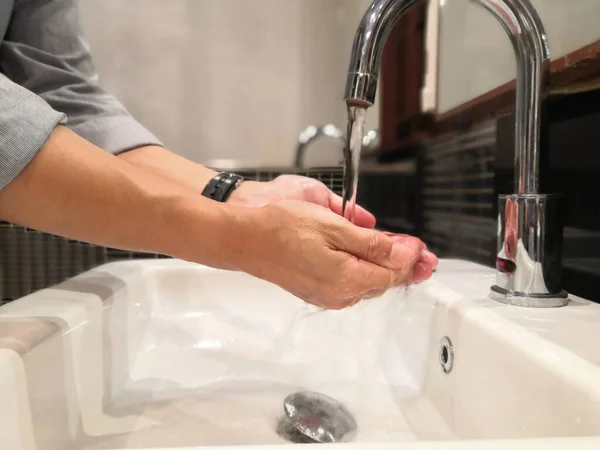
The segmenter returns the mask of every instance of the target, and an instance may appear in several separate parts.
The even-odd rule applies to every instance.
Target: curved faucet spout
[[[544,28],[530,0],[470,0],[482,6],[498,20],[510,38],[517,59],[515,141],[515,182],[516,194],[502,197],[500,201],[499,214],[497,268],[496,284],[492,286],[490,296],[496,300],[515,305],[537,307],[565,306],[568,302],[568,294],[560,288],[561,270],[562,224],[558,197],[539,195],[539,165],[542,125],[543,101],[548,92],[550,72],[550,57]],[[374,0],[364,16],[355,37],[345,95],[350,111],[360,107],[367,108],[374,103],[381,58],[386,39],[394,26],[407,10],[422,0]]]
[[[550,70],[550,58],[545,31],[539,17],[529,0],[471,0],[485,8],[499,21],[511,40],[517,60],[517,81],[515,149],[515,180],[517,192],[521,194],[537,194],[539,190],[539,153],[541,137],[542,104],[548,90]],[[366,12],[355,35],[345,94],[346,103],[353,105],[372,106],[375,101],[382,53],[388,36],[394,26],[407,10],[423,0],[374,0]]]
[[[393,28],[402,16],[413,6],[423,0],[374,0],[366,11],[355,35],[348,74],[345,97],[347,102],[368,107],[372,106],[375,101],[382,54],[388,37]]]

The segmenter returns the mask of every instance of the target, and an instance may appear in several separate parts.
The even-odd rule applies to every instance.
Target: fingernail
[[[435,267],[436,267],[438,263],[438,259],[436,255],[431,252],[427,250],[425,250],[424,249],[423,254],[425,258],[429,263]]]
[[[398,267],[403,267],[408,264],[412,264],[421,251],[423,244],[418,239],[408,238],[400,242],[397,241],[393,244],[390,259],[392,264]]]

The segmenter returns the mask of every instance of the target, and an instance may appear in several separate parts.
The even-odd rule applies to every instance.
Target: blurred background
[[[354,32],[371,1],[367,0],[79,0],[80,14],[102,84],[125,104],[132,114],[174,151],[194,161],[220,169],[235,170],[249,179],[270,180],[282,173],[297,173],[317,178],[339,194],[342,190],[341,139],[322,139],[309,144],[300,167],[295,166],[300,133],[309,126],[330,124],[345,133],[346,115],[343,93]],[[376,215],[379,228],[419,236],[441,257],[466,259],[493,266],[497,251],[497,196],[513,191],[514,150],[515,56],[506,33],[490,14],[470,0],[433,0],[418,3],[401,19],[389,37],[383,56],[377,104],[368,111],[366,130],[377,130],[377,138],[362,154],[358,201]],[[552,77],[544,126],[549,138],[543,142],[541,166],[541,192],[565,194],[564,288],[574,293],[600,302],[600,150],[600,27],[600,0],[531,0],[545,25],[552,59]],[[97,247],[2,224],[2,298],[9,301],[105,262],[126,258],[160,257]]]
[[[103,84],[120,98],[137,118],[162,139],[170,149],[198,162],[210,162],[221,159],[234,159],[249,167],[285,166],[292,164],[298,133],[308,125],[331,123],[345,130],[346,111],[342,99],[351,45],[356,27],[371,1],[364,0],[130,0],[80,0],[81,19]],[[445,113],[513,79],[515,64],[511,46],[502,29],[488,13],[472,2],[441,0],[430,4],[426,24],[428,61],[425,68],[424,93],[421,109]],[[597,0],[533,0],[545,24],[554,58],[566,55],[596,40],[599,35],[597,21],[600,4]],[[340,147],[329,142],[316,142],[306,159],[310,165],[338,165]],[[367,129],[379,128],[379,106],[369,111]]]
[[[363,0],[80,0],[82,20],[103,84],[122,100],[134,115],[165,142],[172,150],[200,163],[223,159],[235,159],[247,166],[288,166],[292,164],[298,135],[307,125],[332,123],[345,129],[346,114],[343,93],[352,40],[359,21],[370,2]],[[310,154],[311,162],[318,165],[338,165],[340,157],[340,147],[318,141]],[[376,129],[379,117],[376,110],[369,117],[368,127]]]

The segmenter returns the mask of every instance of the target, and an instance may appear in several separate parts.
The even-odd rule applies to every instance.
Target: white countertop
[[[600,450],[600,438],[596,437],[582,437],[580,438],[515,440],[483,441],[437,441],[385,444],[338,444],[328,445],[329,449],[352,450],[390,450],[394,449],[411,450],[480,450],[484,449],[489,450],[513,450],[517,449],[530,450]],[[291,445],[269,446],[205,447],[148,449],[144,450],[212,450],[239,450],[243,448],[250,450],[289,450]],[[315,444],[306,444],[300,446],[314,449]],[[116,450],[130,450],[128,449],[112,449]],[[300,444],[295,444],[295,449]]]

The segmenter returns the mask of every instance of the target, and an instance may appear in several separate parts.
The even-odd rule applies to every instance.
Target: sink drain
[[[298,430],[289,417],[285,416],[279,422],[277,429],[277,434],[286,440],[292,443],[301,444],[310,444],[315,443],[315,441]]]
[[[441,340],[439,350],[439,361],[443,371],[448,374],[452,371],[454,363],[454,351],[453,346],[451,340],[447,337],[443,337]]]
[[[313,392],[298,392],[288,396],[284,402],[285,417],[278,424],[277,433],[288,441],[295,443],[334,443],[349,442],[355,435],[357,428],[357,423],[346,407],[336,400],[325,395]]]

